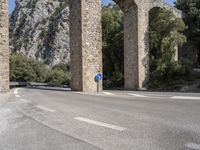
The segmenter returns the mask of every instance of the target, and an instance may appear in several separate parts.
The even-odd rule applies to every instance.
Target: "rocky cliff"
[[[14,11],[10,17],[10,50],[13,52],[19,52],[25,54],[26,56],[34,58],[47,64],[50,66],[61,63],[69,63],[70,59],[69,38],[69,22],[68,18],[69,14],[68,0],[16,0],[16,7]]]

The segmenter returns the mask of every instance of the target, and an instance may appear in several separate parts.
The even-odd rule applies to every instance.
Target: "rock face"
[[[10,51],[15,52],[22,53],[29,57],[31,57],[43,62],[50,66],[52,66],[61,63],[69,63],[70,59],[69,36],[69,13],[68,0],[16,0],[16,7],[14,11],[10,17]]]

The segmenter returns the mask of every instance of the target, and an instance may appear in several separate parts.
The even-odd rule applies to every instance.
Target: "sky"
[[[103,3],[106,4],[110,3],[112,0],[102,0]],[[174,0],[165,0],[166,3],[173,4]]]
[[[15,0],[8,0],[9,10],[9,14],[11,14],[15,7]]]
[[[8,0],[9,2],[9,13],[11,14],[15,7],[15,0]],[[102,0],[102,3],[106,5],[107,4],[111,2],[113,0]],[[173,4],[174,0],[165,0],[166,3]]]

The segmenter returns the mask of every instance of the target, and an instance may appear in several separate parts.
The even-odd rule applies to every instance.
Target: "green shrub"
[[[65,72],[61,70],[50,70],[48,74],[46,82],[50,85],[53,86],[69,85],[69,81],[70,77],[69,79],[69,74],[68,74]]]
[[[49,84],[53,86],[69,85],[70,83],[70,73],[69,73],[70,71],[69,66],[65,64],[58,64],[60,65],[56,65],[50,70],[49,71],[46,81]]]
[[[59,64],[52,67],[53,70],[61,70],[67,73],[71,70],[70,69],[68,65],[66,64]]]
[[[21,54],[11,54],[10,61],[10,77],[11,81],[24,82],[45,82],[53,86],[56,86],[69,85],[70,79],[69,71],[69,67],[65,64],[61,64],[57,65],[52,68],[47,68],[45,65],[45,64],[38,62],[38,61],[31,58],[27,58],[27,57]]]
[[[160,88],[164,89],[163,88],[170,90],[172,90],[178,88],[178,85],[180,85],[194,80],[195,78],[194,74],[193,76],[192,64],[190,61],[183,59],[185,60],[179,61],[174,61],[165,63],[165,62],[158,61],[154,61],[152,66],[155,67],[156,67],[156,69],[154,68],[151,72],[150,79],[150,83],[149,87],[155,89]]]
[[[30,82],[43,82],[46,80],[46,76],[48,71],[45,65],[33,59],[29,58],[26,57],[21,54],[11,54],[10,59],[10,77],[11,81],[25,82],[29,81]]]
[[[151,71],[149,87],[154,89],[158,89],[171,90],[177,89],[182,86],[180,85],[191,81],[196,78],[193,76],[192,65],[190,61],[184,59],[180,61],[174,61],[175,52],[173,47],[177,46],[181,47],[186,41],[186,37],[181,33],[186,29],[186,27],[184,23],[180,18],[176,18],[176,16],[170,11],[165,9],[161,9],[158,11],[152,12],[150,15],[150,73]]]

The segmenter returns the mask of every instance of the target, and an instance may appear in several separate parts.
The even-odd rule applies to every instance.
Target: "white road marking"
[[[22,97],[19,95],[18,95],[14,95],[18,98]]]
[[[18,95],[19,88],[18,90],[18,88],[14,90],[15,97],[20,98],[22,96]]]
[[[192,143],[187,143],[186,146],[187,147],[191,149],[198,150],[200,150],[200,144]]]
[[[182,99],[191,100],[189,99],[194,100],[200,100],[200,97],[194,97],[180,96],[174,96],[170,98],[173,99]]]
[[[91,124],[93,124],[99,126],[108,128],[120,131],[128,130],[126,128],[117,126],[110,124],[109,124],[102,122],[97,121],[88,119],[87,118],[77,117],[73,119],[84,122]]]
[[[115,95],[113,93],[107,92],[103,92],[103,94],[110,95]]]
[[[17,95],[19,90],[18,88],[14,90],[14,94]]]
[[[138,97],[147,98],[148,96],[136,94],[129,93],[127,94],[133,96]]]
[[[36,106],[36,107],[43,110],[48,111],[54,113],[52,112],[56,112],[57,111],[52,109],[39,105]]]
[[[81,92],[73,92],[79,94],[84,94],[85,96],[85,93]]]
[[[21,99],[19,100],[25,103],[29,103],[31,102],[25,99]]]

